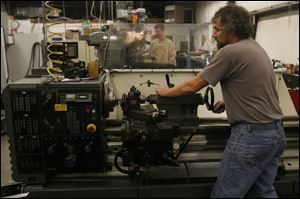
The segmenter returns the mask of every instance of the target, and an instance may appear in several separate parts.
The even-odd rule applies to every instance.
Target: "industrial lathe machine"
[[[78,197],[84,196],[97,197],[208,197],[215,179],[226,142],[230,134],[230,126],[225,118],[208,118],[199,116],[199,107],[205,107],[208,111],[212,109],[215,97],[213,89],[209,87],[203,92],[182,97],[168,98],[161,97],[154,94],[144,95],[141,89],[152,88],[156,83],[150,80],[128,87],[126,91],[117,97],[113,84],[115,80],[113,75],[104,70],[96,80],[83,79],[79,81],[57,82],[47,78],[26,78],[10,84],[6,87],[4,94],[13,176],[14,181],[24,183],[26,191],[33,197],[51,196]],[[277,181],[275,185],[280,195],[293,195],[297,193],[299,171],[297,166],[299,139],[297,118],[285,117],[283,121],[289,145],[280,159]],[[168,73],[162,79],[166,78],[169,86],[173,86]],[[121,117],[116,113],[120,108]],[[170,73],[174,77],[177,73]]]

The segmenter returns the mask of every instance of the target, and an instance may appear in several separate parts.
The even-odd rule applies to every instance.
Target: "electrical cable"
[[[49,45],[47,45],[48,55],[47,54],[48,61],[47,66],[47,71],[48,73],[53,79],[58,80],[58,77],[53,74],[50,70],[52,70],[56,72],[62,72],[61,68],[57,66],[61,66],[63,63],[62,61],[56,58],[55,60],[53,57],[53,55],[63,55],[63,53],[62,51],[58,51],[51,49],[52,46],[60,48],[59,47],[63,46],[63,43],[59,42],[53,42],[50,39],[49,43]],[[50,22],[50,25],[46,26],[47,28],[47,32],[51,33],[47,36],[47,40],[48,42],[49,38],[53,38],[55,36],[63,36],[63,33],[55,32],[50,30],[50,27],[52,27],[55,25],[61,24],[62,23],[57,20],[54,20],[49,18],[50,16],[54,18],[60,18],[57,16],[63,11],[59,9],[49,5],[52,2],[50,1],[46,1],[45,4],[46,7],[50,9],[50,11],[46,16],[47,21]],[[52,65],[56,64],[56,66],[55,67]]]
[[[127,174],[131,173],[129,171],[121,168],[118,162],[118,158],[122,158],[125,151],[128,151],[125,149],[122,150],[116,153],[114,160],[114,164],[117,170],[121,172],[122,173]]]
[[[53,17],[57,17],[57,15],[58,15],[63,11],[59,9],[49,5],[50,2],[51,4],[51,1],[46,1],[45,4],[46,7],[50,9],[50,11],[46,16],[47,21],[53,23],[47,26],[47,32],[51,33],[50,34],[49,36],[48,34],[48,38],[55,36],[63,36],[63,33],[60,33],[49,30],[51,29],[49,28],[55,25],[62,24],[56,20],[54,20],[49,18],[50,16]]]
[[[86,1],[86,20],[90,19],[89,18],[88,11],[88,1]]]
[[[106,21],[109,20],[110,20],[110,6],[109,1],[105,1],[107,2],[105,12],[105,17]]]
[[[97,20],[98,20],[100,19],[96,17],[93,13],[95,6],[95,1],[92,1],[92,5],[90,11],[90,15]]]
[[[105,66],[106,56],[107,50],[110,40],[110,32],[109,31],[111,30],[107,30],[105,27],[105,31],[107,34],[107,41],[104,49],[104,53],[102,61],[102,66],[100,67],[104,67]]]
[[[103,7],[103,0],[102,2],[101,0],[100,4],[99,8],[100,6],[99,17],[99,24],[101,25],[102,9]],[[100,27],[101,27],[101,26],[100,25]]]
[[[113,22],[114,18],[114,10],[113,12],[114,4],[113,5],[114,1],[110,1],[111,5],[111,18]]]
[[[190,184],[190,174],[189,169],[186,162],[185,164],[184,162],[185,170],[186,168],[187,178],[187,184]]]
[[[30,69],[34,68],[36,57],[35,54],[36,56],[36,50],[38,50],[38,66],[40,66],[40,56],[41,46],[39,42],[35,42],[32,47],[31,51],[31,55],[29,64],[27,72],[25,77],[28,77],[29,75]]]
[[[64,24],[65,34],[66,36],[66,32],[67,30],[66,25],[65,12],[65,3],[63,0],[63,12]]]

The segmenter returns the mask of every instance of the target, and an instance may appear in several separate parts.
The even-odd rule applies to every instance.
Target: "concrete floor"
[[[8,136],[6,135],[2,135],[1,138],[1,186],[6,185],[13,183],[14,183],[14,181],[11,177],[12,172],[11,171],[11,166],[10,159],[11,161],[9,154],[9,149]]]

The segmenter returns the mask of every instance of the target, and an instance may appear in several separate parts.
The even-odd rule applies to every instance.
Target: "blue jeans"
[[[273,185],[277,174],[278,160],[280,156],[283,152],[286,146],[286,139],[281,120],[276,122],[265,124],[260,124],[238,123],[231,128],[231,135],[226,145],[221,163],[217,180],[212,190],[211,197],[214,198],[241,198],[245,197],[256,198],[278,198],[277,194]]]

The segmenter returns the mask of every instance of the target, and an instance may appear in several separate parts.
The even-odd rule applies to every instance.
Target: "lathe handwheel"
[[[209,111],[213,110],[214,104],[214,92],[212,88],[213,87],[208,86],[205,93],[205,99],[206,97],[205,102],[206,106]],[[209,92],[210,94],[210,104],[209,101]]]

